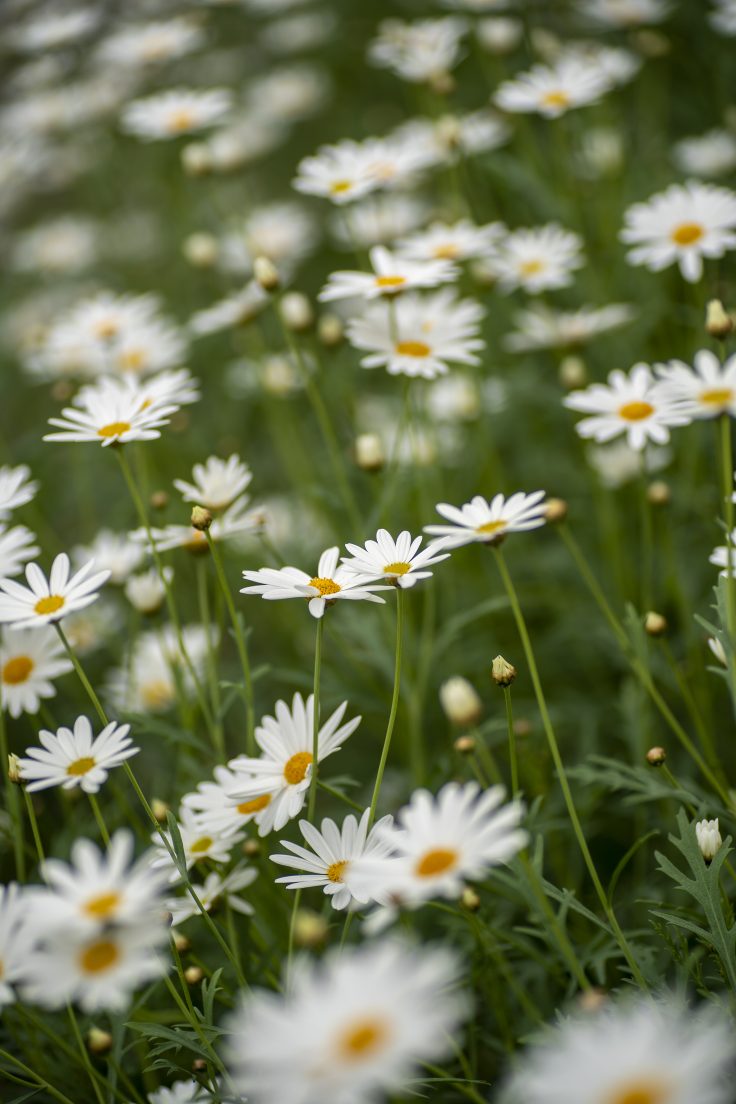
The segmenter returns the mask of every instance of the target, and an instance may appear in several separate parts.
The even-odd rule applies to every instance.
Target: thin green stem
[[[75,1104],[66,1095],[53,1086],[37,1073],[13,1055],[3,1049],[0,1049],[0,1056],[13,1064],[20,1069],[37,1084],[40,1088],[44,1088],[49,1094],[61,1104]]]
[[[393,691],[389,716],[370,806],[368,822],[368,828],[372,825],[374,820],[383,777],[388,757],[399,704],[401,681],[402,650],[405,594],[402,588],[397,586],[396,591],[397,600],[396,611],[396,640]]]
[[[56,622],[54,626],[68,656],[103,726],[107,726],[109,722],[104,709],[98,697],[65,634],[60,623]]]
[[[503,689],[506,714],[509,750],[509,756],[511,779],[511,793],[514,798],[518,795],[519,787],[518,762],[516,743],[516,736],[514,728],[511,695],[511,691],[509,686],[504,686]]]
[[[67,1008],[69,1017],[82,1060],[82,1062],[89,1076],[94,1092],[99,1104],[105,1104],[103,1095],[95,1077],[89,1054],[83,1040],[77,1019],[71,1004],[67,1004]]]
[[[307,819],[313,824],[318,783],[319,737],[319,707],[322,643],[324,620],[324,616],[318,619],[315,646],[313,686],[313,701],[312,724],[313,728],[312,745],[311,777],[309,793]]]
[[[213,720],[213,740],[223,761],[226,757],[222,720],[220,716],[220,696],[217,672],[217,662],[215,638],[215,632],[211,623],[211,616],[207,582],[207,568],[203,557],[197,557],[196,568],[199,612],[202,625],[205,631],[206,643],[207,675],[208,679]]]
[[[39,861],[41,865],[45,862],[45,855],[39,831],[38,824],[32,802],[32,798],[24,786],[23,791],[24,799],[27,811],[32,834],[34,841]]]
[[[22,816],[16,787],[9,777],[9,759],[5,717],[2,698],[2,680],[0,677],[0,769],[3,773],[7,808],[12,821],[13,828],[12,835],[17,879],[21,882],[25,881],[25,858],[23,844]]]
[[[727,599],[726,605],[727,613],[727,631],[729,639],[728,660],[729,679],[733,701],[736,705],[736,585],[733,538],[734,530],[734,504],[733,499],[734,487],[731,430],[731,420],[729,414],[725,413],[720,417],[720,443],[723,504],[726,525],[727,573],[726,579]]]
[[[109,847],[110,841],[110,837],[98,802],[96,797],[92,792],[87,794],[95,819],[103,841],[106,847]]]

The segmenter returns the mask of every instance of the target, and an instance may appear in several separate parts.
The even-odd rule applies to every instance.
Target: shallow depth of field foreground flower
[[[736,1100],[736,464],[736,92],[732,83],[735,0],[126,0],[8,0],[1,6],[0,225],[5,275],[0,298],[0,1100],[6,1104],[345,1104],[733,1104]]]

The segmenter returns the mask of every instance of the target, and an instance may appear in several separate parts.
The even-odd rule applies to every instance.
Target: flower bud
[[[8,778],[11,783],[19,784],[22,779],[20,768],[20,760],[18,756],[12,753],[8,754],[8,761],[7,774]]]
[[[342,321],[337,315],[329,314],[325,314],[319,317],[318,326],[318,335],[321,342],[327,347],[333,348],[342,342],[344,335],[344,326]]]
[[[213,519],[211,512],[207,509],[197,505],[192,508],[191,517],[191,524],[193,528],[201,532],[206,532],[211,526]]]
[[[569,390],[573,390],[581,388],[585,386],[587,382],[587,371],[585,363],[581,357],[573,355],[568,355],[561,360],[559,367],[559,379],[562,386]]]
[[[695,829],[698,845],[706,863],[710,863],[717,853],[722,844],[722,840],[719,829],[719,820],[716,818],[712,820],[703,819],[695,824]]]
[[[355,462],[360,469],[367,472],[376,472],[381,470],[385,463],[385,454],[382,440],[376,433],[359,434],[355,440],[354,446]]]
[[[460,900],[461,907],[471,912],[476,912],[480,907],[481,901],[479,896],[473,888],[466,886],[462,893]]]
[[[503,17],[491,17],[478,20],[476,26],[476,34],[481,47],[494,54],[504,54],[514,50],[523,36],[523,25],[519,20]]]
[[[184,978],[188,985],[193,986],[199,984],[202,980],[204,976],[204,972],[202,968],[195,965],[190,965],[184,972]]]
[[[124,588],[125,596],[134,608],[146,616],[150,616],[158,612],[164,602],[166,591],[161,577],[155,567],[146,571],[129,577],[126,581]],[[168,584],[173,577],[173,571],[172,567],[166,567],[163,572]]]
[[[547,522],[551,524],[562,522],[566,519],[568,511],[568,504],[564,499],[558,498],[551,498],[546,501],[544,515]]]
[[[653,767],[660,767],[666,762],[666,752],[664,748],[659,746],[656,746],[649,749],[646,754],[646,759],[648,764]]]
[[[296,914],[294,921],[294,940],[297,946],[308,948],[315,948],[324,942],[328,933],[328,923],[322,916],[312,910],[300,909]]]
[[[314,322],[314,314],[310,303],[306,296],[299,292],[290,292],[282,296],[280,306],[282,319],[285,326],[295,332],[302,332],[308,330]]]
[[[280,279],[278,271],[273,262],[267,256],[257,256],[253,263],[253,268],[254,276],[259,285],[267,292],[275,291],[280,285]]]
[[[644,621],[644,627],[647,634],[654,637],[664,635],[668,629],[668,623],[664,616],[654,611],[648,611],[645,616]]]
[[[196,1077],[207,1073],[207,1061],[203,1058],[197,1058],[193,1060],[191,1067],[192,1074]]]
[[[709,335],[718,339],[724,338],[731,333],[734,327],[733,319],[726,312],[721,301],[717,299],[713,299],[708,302],[706,309],[706,316],[705,329]]]
[[[455,739],[453,747],[458,753],[464,755],[472,754],[474,752],[476,745],[475,737],[468,735],[464,735]]]
[[[499,686],[504,688],[510,686],[515,680],[517,673],[516,668],[505,660],[503,656],[499,655],[492,660],[491,675],[494,682]]]
[[[167,819],[167,815],[170,810],[170,806],[165,802],[157,798],[153,798],[150,804],[151,806],[151,810],[158,823],[166,823]]]
[[[476,725],[481,718],[483,713],[482,701],[474,688],[463,676],[455,676],[443,683],[440,688],[439,695],[442,708],[450,722],[454,725],[461,727]]]
[[[259,841],[255,839],[246,839],[242,845],[242,850],[245,856],[249,858],[255,858],[261,853],[261,847]]]
[[[217,260],[219,250],[217,240],[213,235],[205,233],[195,233],[188,236],[183,243],[182,251],[185,258],[192,266],[199,268],[211,268]]]
[[[183,934],[178,932],[172,932],[172,939],[177,952],[181,955],[187,953],[191,948],[191,942],[189,938]]]
[[[191,176],[197,176],[204,175],[212,170],[212,158],[208,147],[203,143],[190,143],[181,150],[181,159],[183,168],[186,173]]]
[[[163,490],[157,490],[152,493],[150,497],[150,505],[154,510],[161,511],[167,507],[169,502],[169,496],[167,492]]]
[[[671,493],[669,485],[663,481],[654,481],[647,487],[647,499],[650,504],[656,506],[663,506],[668,504],[671,498]]]
[[[87,1048],[92,1054],[101,1055],[108,1053],[111,1049],[113,1044],[113,1039],[110,1033],[93,1025],[88,1031],[86,1037]]]
[[[577,1003],[581,1011],[590,1014],[598,1012],[606,1002],[607,996],[604,990],[599,988],[592,988],[583,992],[579,995]]]

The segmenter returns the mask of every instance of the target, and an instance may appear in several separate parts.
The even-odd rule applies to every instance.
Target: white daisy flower
[[[14,987],[24,979],[27,964],[34,954],[35,948],[35,938],[28,923],[30,908],[28,890],[14,883],[7,885],[0,885],[0,959],[3,967],[0,979],[0,1008],[15,1002],[16,996]]]
[[[379,67],[387,68],[406,81],[417,83],[431,81],[446,74],[456,66],[461,57],[461,42],[468,29],[467,21],[454,17],[445,17],[407,22],[396,19],[386,19],[379,25],[377,37],[369,44],[368,57],[370,62]]]
[[[683,185],[674,184],[644,202],[634,204],[625,211],[625,225],[619,235],[621,241],[634,246],[626,256],[632,265],[644,265],[656,273],[677,262],[684,280],[694,283],[700,280],[703,270],[703,258],[719,258],[736,247],[736,193],[726,188],[690,180]]]
[[[25,464],[15,467],[4,466],[0,468],[0,520],[5,520],[13,510],[32,501],[38,489],[38,482],[31,479],[31,471]]]
[[[606,384],[595,383],[583,390],[574,391],[563,399],[563,404],[568,408],[590,415],[576,425],[577,433],[584,438],[592,438],[601,443],[626,434],[630,448],[640,451],[651,441],[661,445],[669,441],[671,427],[689,424],[693,415],[682,402],[658,393],[650,367],[642,362],[634,366],[628,375],[619,369],[609,372]]]
[[[92,265],[97,257],[99,228],[93,220],[69,216],[59,216],[18,234],[12,249],[12,265],[16,271],[56,275],[81,272]]]
[[[712,27],[717,31],[728,36],[736,36],[736,0],[712,0],[715,9],[709,14],[709,20]]]
[[[50,6],[46,11],[37,11],[23,24],[9,29],[8,42],[18,49],[28,53],[44,52],[72,44],[77,44],[94,30],[100,19],[101,13],[88,5],[61,11],[53,11]]]
[[[399,241],[396,248],[398,254],[411,260],[438,260],[461,261],[488,256],[494,252],[496,247],[507,231],[501,222],[490,223],[483,226],[477,226],[467,219],[462,219],[452,224],[433,222],[427,229],[421,230]]]
[[[521,1054],[509,1086],[511,1101],[527,1104],[556,1104],[561,1100],[574,1104],[688,1104],[696,1099],[701,1104],[728,1104],[732,1096],[735,1051],[733,1036],[726,1018],[713,1005],[691,1010],[679,998],[638,998],[607,1001],[597,1014],[569,1017],[547,1032],[547,1036]]]
[[[54,559],[48,580],[36,563],[27,564],[25,571],[28,588],[11,580],[0,578],[0,623],[11,624],[19,628],[36,627],[61,620],[73,612],[84,608],[94,602],[99,596],[99,590],[109,577],[109,571],[92,572],[95,561],[90,561],[71,577],[69,557],[63,552]]]
[[[654,369],[658,381],[653,389],[657,396],[665,399],[684,403],[692,417],[701,419],[727,414],[732,417],[736,416],[736,355],[731,355],[723,364],[711,350],[703,349],[694,355],[692,367],[679,360],[674,359],[664,364],[655,364]]]
[[[241,326],[252,320],[263,309],[270,303],[270,297],[257,281],[251,279],[244,288],[209,307],[194,313],[189,322],[189,328],[194,337],[199,337]]]
[[[349,203],[377,189],[380,183],[372,168],[373,152],[360,143],[350,140],[345,140],[335,145],[324,145],[313,155],[303,159],[297,167],[297,174],[292,186],[301,193],[327,198],[337,205]]]
[[[165,587],[157,568],[153,567],[136,575],[131,575],[126,581],[124,587],[125,596],[134,608],[141,613],[148,615],[155,613],[160,609],[165,599],[166,593]],[[173,578],[173,568],[165,567],[163,572],[169,585]]]
[[[335,546],[324,551],[320,557],[316,575],[312,577],[300,569],[287,566],[279,569],[263,568],[256,571],[243,571],[243,578],[253,584],[240,590],[244,594],[257,594],[268,600],[281,600],[291,598],[308,599],[310,612],[315,619],[322,617],[327,606],[338,600],[363,600],[380,603],[386,601],[374,591],[388,589],[343,567],[338,565],[339,548]]]
[[[233,769],[220,765],[214,768],[214,781],[206,781],[199,784],[196,791],[185,794],[181,803],[195,812],[204,831],[211,831],[218,836],[226,836],[238,831],[251,821],[260,824],[264,811],[273,799],[271,793],[264,793],[236,804],[229,796],[235,785],[242,780],[242,773],[247,773],[247,756],[241,756],[230,762],[238,769]]]
[[[193,1079],[181,1079],[173,1082],[169,1087],[162,1087],[153,1092],[148,1094],[149,1104],[210,1104],[212,1097],[211,1093],[198,1081]]]
[[[75,721],[73,730],[62,726],[55,734],[42,728],[38,735],[43,748],[26,748],[27,757],[19,760],[21,776],[27,783],[26,788],[30,792],[59,786],[66,790],[79,787],[88,793],[97,793],[107,779],[109,771],[137,753],[140,749],[134,746],[129,736],[130,726],[110,722],[95,738],[88,717],[81,716]]]
[[[578,235],[555,224],[548,224],[538,228],[516,230],[509,233],[498,246],[494,255],[487,260],[486,264],[490,273],[498,279],[501,289],[508,292],[516,288],[523,288],[527,293],[535,294],[545,290],[569,286],[573,280],[572,273],[584,265],[582,238]]]
[[[497,113],[485,108],[465,115],[456,116],[446,115],[435,121],[425,118],[411,119],[394,130],[391,137],[394,142],[408,143],[425,156],[429,164],[440,165],[455,164],[461,156],[467,157],[498,148],[509,139],[511,132],[509,126]]]
[[[377,245],[371,249],[369,255],[373,272],[349,271],[336,271],[331,274],[328,282],[317,297],[323,302],[346,298],[358,298],[371,299],[379,297],[394,296],[414,288],[434,287],[442,283],[454,281],[458,275],[457,266],[446,260],[411,261],[393,254],[383,246]]]
[[[442,948],[418,947],[404,941],[385,940],[360,947],[328,952],[320,961],[301,963],[283,994],[265,990],[246,993],[228,1025],[230,1038],[226,1061],[236,1089],[258,1104],[307,1104],[318,1099],[322,1104],[362,1104],[400,1094],[421,1062],[438,1062],[452,1049],[452,1039],[467,1008],[456,988],[458,965],[454,955]]]
[[[626,304],[611,304],[602,308],[582,307],[574,311],[557,311],[540,302],[514,314],[515,333],[507,334],[503,341],[505,348],[515,352],[524,352],[540,349],[578,346],[601,334],[625,324],[634,317],[634,309]]]
[[[129,534],[116,532],[108,529],[100,529],[90,545],[76,547],[72,552],[73,559],[84,562],[93,558],[99,569],[109,570],[109,582],[121,586],[141,563],[144,555],[143,549],[131,540]]]
[[[350,876],[352,864],[365,856],[389,855],[389,848],[380,837],[380,832],[392,822],[391,816],[384,817],[369,830],[368,825],[370,810],[366,809],[358,822],[352,813],[345,818],[341,829],[329,818],[324,818],[319,831],[305,819],[299,822],[300,832],[311,850],[287,841],[280,841],[290,854],[275,854],[270,856],[272,861],[300,872],[277,878],[275,882],[285,884],[288,889],[301,889],[323,887],[325,895],[330,897],[332,907],[337,910],[345,909],[353,903],[365,904],[374,899],[360,890],[354,891]]]
[[[203,32],[195,22],[185,17],[176,17],[166,20],[154,21],[121,27],[103,39],[96,53],[100,61],[109,65],[125,67],[149,66],[182,57],[198,49],[204,42]]]
[[[160,412],[163,407],[178,407],[195,403],[201,398],[198,381],[190,373],[188,369],[178,369],[160,372],[143,380],[138,380],[130,384],[137,387],[144,408],[148,410],[156,408]],[[77,396],[78,402],[83,402],[86,388],[82,388]]]
[[[582,14],[604,27],[617,29],[633,28],[662,22],[672,10],[670,0],[578,0],[578,8]]]
[[[265,716],[255,732],[256,741],[263,754],[258,758],[243,756],[231,761],[229,766],[239,776],[228,793],[234,804],[260,798],[270,793],[271,799],[259,819],[259,835],[264,836],[273,830],[277,831],[300,812],[305,802],[310,782],[313,757],[313,695],[305,700],[296,692],[290,709],[286,702],[279,700],[275,707],[275,717]],[[338,751],[360,723],[360,716],[341,724],[347,705],[344,701],[318,729],[318,762]]]
[[[221,122],[232,106],[232,97],[230,92],[224,89],[199,90],[173,89],[131,102],[125,107],[121,119],[121,126],[123,130],[144,140],[151,141],[176,138],[211,127]]]
[[[169,416],[179,408],[176,404],[160,405],[147,402],[138,386],[130,381],[104,377],[98,384],[85,387],[75,398],[76,405],[63,409],[61,418],[51,418],[48,423],[62,431],[44,435],[43,440],[50,442],[93,442],[105,447],[137,440],[152,440],[160,438],[160,428],[170,422]]]
[[[686,174],[701,177],[717,177],[731,174],[736,168],[736,137],[729,131],[722,129],[714,129],[700,136],[683,139],[675,144],[673,151],[674,160],[680,170]]]
[[[109,672],[105,693],[114,708],[119,711],[144,714],[165,712],[172,707],[181,692],[188,696],[193,693],[191,674],[180,651],[177,636],[172,626],[166,626],[163,630],[142,633],[136,638],[129,661]],[[208,653],[207,632],[203,626],[189,625],[182,629],[184,646],[194,668],[200,679]]]
[[[592,446],[585,452],[588,461],[604,486],[616,488],[641,477],[642,471],[651,474],[666,468],[673,458],[672,449],[665,447],[647,445],[642,452],[632,449],[626,440],[621,439],[601,446]]]
[[[510,533],[528,531],[545,525],[544,491],[536,491],[530,494],[518,492],[506,499],[501,493],[489,501],[479,494],[460,508],[444,503],[437,504],[436,509],[451,525],[430,525],[423,527],[426,533],[442,538],[442,549],[455,549],[470,543],[494,544],[499,542]]]
[[[502,84],[493,98],[496,105],[507,112],[537,113],[546,118],[557,118],[573,108],[595,103],[613,86],[609,74],[576,56],[568,57],[563,55],[554,66],[536,65],[526,72]]]
[[[346,331],[349,340],[354,347],[369,353],[360,362],[364,368],[385,367],[389,374],[432,379],[447,373],[449,364],[457,363],[474,365],[481,363],[477,353],[486,347],[479,335],[479,324],[484,315],[483,308],[474,300],[459,300],[451,288],[426,295],[411,294],[399,297],[389,308],[384,302],[368,304],[362,315],[349,321]]]
[[[177,820],[177,825],[183,846],[186,869],[189,870],[195,863],[208,859],[214,862],[222,863],[227,862],[234,846],[245,837],[241,834],[230,834],[226,836],[210,831],[204,830],[199,818],[192,809],[182,805]],[[151,861],[151,867],[155,870],[162,869],[168,872],[170,882],[178,881],[181,875],[159,833],[155,832],[151,837],[154,848],[155,856]],[[173,849],[173,844],[170,833],[166,832],[165,837]]]
[[[12,631],[6,630],[0,634],[0,699],[2,706],[12,717],[17,718],[23,713],[36,714],[42,700],[53,698],[56,693],[52,680],[69,672],[74,668],[54,630],[16,629]]]
[[[313,251],[317,238],[317,228],[311,215],[295,202],[281,201],[262,205],[254,208],[240,225],[221,239],[217,265],[225,271],[246,275],[252,273],[254,258],[267,257],[275,264],[282,276],[294,271],[297,265]]]
[[[36,539],[35,535],[26,526],[14,526],[10,528],[0,523],[0,578],[12,577],[19,574],[27,563],[40,552],[39,546],[34,543]]]
[[[91,840],[77,839],[72,846],[70,863],[48,858],[41,869],[47,887],[30,890],[35,908],[31,926],[44,933],[55,928],[76,928],[85,934],[100,929],[107,930],[112,925],[123,927],[136,927],[163,921],[165,877],[150,868],[151,851],[134,860],[135,840],[129,829],[118,829],[112,836],[107,851],[100,850]]]
[[[385,245],[423,225],[426,220],[428,210],[424,201],[414,196],[401,193],[381,193],[355,203],[348,211],[334,212],[330,218],[330,231],[335,241],[344,249],[354,249],[355,245],[367,250],[378,244]]]
[[[420,552],[422,537],[412,538],[408,531],[402,531],[395,540],[386,529],[379,529],[375,540],[367,540],[364,547],[349,543],[345,546],[352,558],[342,557],[342,564],[362,575],[390,580],[395,586],[405,589],[412,587],[420,580],[430,578],[433,573],[425,569],[450,557],[448,553],[442,553],[437,541]]]
[[[223,877],[219,872],[213,871],[208,874],[203,884],[194,884],[192,887],[203,907],[208,913],[218,902],[223,901],[234,911],[243,915],[252,915],[254,911],[251,905],[237,894],[252,883],[258,875],[258,870],[240,864]],[[168,898],[165,903],[166,910],[171,913],[173,926],[178,926],[195,915],[201,917],[201,912],[189,892],[181,896]]]
[[[252,473],[248,466],[234,453],[226,462],[212,455],[203,463],[195,464],[193,470],[193,484],[179,479],[174,480],[174,485],[181,494],[185,502],[195,503],[211,510],[222,510],[229,506],[249,485],[252,479]]]

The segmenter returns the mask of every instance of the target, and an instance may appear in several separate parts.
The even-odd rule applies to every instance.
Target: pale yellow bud
[[[721,301],[717,299],[713,299],[708,302],[706,309],[706,317],[705,328],[708,334],[718,339],[722,339],[732,332],[734,325],[733,320],[725,310]]]
[[[483,705],[478,693],[468,680],[461,676],[455,676],[443,683],[439,690],[440,703],[447,717],[453,725],[461,727],[476,725],[483,715]]]
[[[253,263],[253,268],[254,276],[259,285],[267,292],[271,292],[277,289],[280,285],[280,279],[278,271],[275,265],[268,257],[262,256],[257,256]]]
[[[93,1026],[87,1031],[86,1040],[87,1047],[92,1054],[99,1055],[106,1054],[111,1050],[113,1043],[112,1035],[108,1032],[97,1027]]]
[[[192,965],[184,970],[184,977],[188,985],[192,986],[197,985],[201,982],[204,976],[204,972],[202,968],[196,965]]]
[[[381,470],[385,463],[385,453],[382,440],[377,434],[370,433],[358,435],[355,440],[354,448],[356,465],[361,469],[368,472],[376,472]]]
[[[475,751],[476,741],[474,737],[469,735],[464,735],[457,738],[454,742],[453,747],[459,754],[466,755],[471,754]]]
[[[159,798],[153,798],[150,804],[151,806],[151,810],[158,823],[165,823],[167,819],[167,815],[170,810],[170,806]]]
[[[186,173],[191,176],[198,176],[207,174],[213,169],[212,160],[210,152],[207,146],[202,143],[190,143],[181,150],[181,159],[183,168]]]
[[[217,260],[219,251],[218,243],[215,237],[206,233],[194,233],[187,237],[183,245],[183,255],[188,262],[195,267],[202,268],[211,268]]]
[[[307,330],[313,325],[314,315],[312,307],[306,296],[299,292],[290,292],[283,295],[280,305],[282,319],[286,327],[295,332],[302,332]]]
[[[328,923],[321,915],[310,910],[302,909],[296,913],[294,920],[294,941],[299,947],[313,948],[322,944],[326,939],[328,932]]]
[[[192,508],[191,515],[191,524],[193,528],[201,532],[205,532],[209,530],[212,524],[213,518],[211,513],[207,508],[196,505]]]
[[[558,372],[560,383],[568,390],[573,390],[583,388],[587,382],[587,369],[585,363],[581,357],[574,355],[569,355],[564,357],[560,363]]]
[[[494,682],[501,687],[509,687],[514,681],[517,674],[516,668],[505,660],[503,656],[499,655],[492,660],[491,675]]]
[[[338,345],[342,342],[344,335],[344,326],[342,321],[337,315],[329,314],[325,314],[319,317],[318,326],[318,335],[322,343],[328,347],[334,347]]]
[[[645,616],[644,623],[644,627],[647,634],[654,637],[664,635],[668,629],[668,623],[664,616],[654,611],[648,611]]]
[[[669,504],[671,497],[671,491],[669,485],[663,481],[654,481],[647,487],[647,498],[649,503],[655,506],[663,506]]]
[[[460,901],[462,907],[468,911],[473,912],[477,911],[480,907],[481,901],[480,897],[474,889],[466,886],[462,893]]]
[[[564,500],[560,498],[551,498],[546,501],[545,506],[545,518],[548,523],[552,524],[561,522],[566,519],[568,512],[568,503]]]
[[[8,768],[7,773],[9,781],[18,785],[21,781],[20,761],[18,756],[12,753],[8,754]]]
[[[656,746],[649,749],[646,754],[646,759],[648,764],[653,767],[660,767],[666,762],[666,752],[664,748],[659,746]]]

